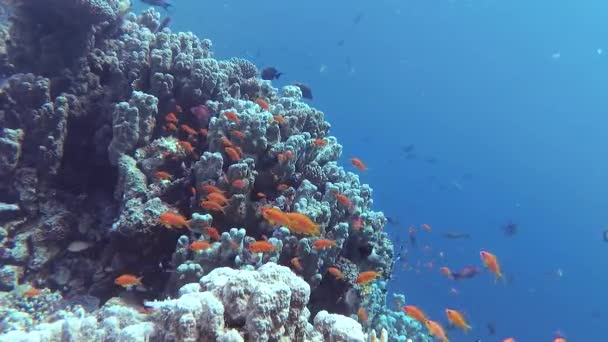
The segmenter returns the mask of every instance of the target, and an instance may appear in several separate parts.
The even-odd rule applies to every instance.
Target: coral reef
[[[138,16],[128,12],[128,0],[55,0],[47,1],[15,0],[9,27],[0,30],[9,37],[0,51],[0,73],[11,75],[0,91],[0,204],[0,291],[6,291],[7,318],[1,322],[4,331],[15,330],[0,338],[43,340],[59,334],[77,340],[84,335],[93,340],[144,340],[151,336],[190,341],[203,336],[218,340],[365,340],[367,332],[386,330],[391,341],[400,336],[423,335],[406,317],[385,310],[384,279],[390,279],[393,260],[393,245],[384,231],[385,215],[373,210],[372,189],[338,164],[342,150],[322,112],[303,103],[301,88],[289,85],[280,91],[260,78],[256,65],[239,57],[224,61],[213,59],[210,41],[162,27],[159,13],[149,9]],[[33,317],[17,300],[48,302],[47,293],[64,297],[62,309],[40,309],[41,317]],[[143,301],[180,295],[177,299],[156,302],[154,314],[145,315],[130,307]],[[364,308],[371,314],[362,327],[353,317]],[[137,284],[116,283],[119,276],[133,274]],[[22,294],[21,286],[31,287],[35,293]]]

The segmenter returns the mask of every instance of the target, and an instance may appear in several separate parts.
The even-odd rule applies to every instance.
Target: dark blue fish
[[[144,3],[154,6],[162,7],[164,9],[168,11],[168,8],[172,6],[168,1],[164,0],[140,0]]]
[[[263,69],[261,73],[261,78],[265,80],[270,80],[279,79],[279,78],[283,73],[278,71],[276,68],[272,67],[268,67],[264,69]]]

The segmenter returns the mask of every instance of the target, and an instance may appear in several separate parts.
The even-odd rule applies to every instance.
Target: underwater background
[[[124,192],[123,197],[157,194],[166,203],[152,209],[192,213],[181,199],[174,205],[167,198],[172,198],[171,187],[178,175],[152,180],[154,168],[146,164],[161,143],[148,150],[138,142],[123,152],[133,154],[133,165],[115,160],[107,165],[108,146],[95,149],[92,142],[115,140],[119,108],[112,112],[114,101],[137,107],[158,108],[151,117],[160,122],[168,112],[187,102],[180,120],[202,106],[216,117],[209,127],[210,136],[234,126],[225,111],[233,107],[243,121],[302,102],[323,112],[315,127],[328,150],[337,151],[337,144],[324,128],[325,120],[331,124],[331,136],[337,137],[342,152],[339,163],[354,173],[350,158],[361,158],[368,169],[358,173],[361,182],[373,188],[373,206],[364,186],[339,189],[352,192],[358,210],[343,210],[333,197],[337,190],[326,188],[323,201],[331,203],[331,215],[341,214],[352,239],[382,251],[378,260],[369,263],[347,247],[338,252],[351,257],[340,268],[356,265],[342,282],[326,279],[329,260],[339,265],[333,252],[311,252],[308,256],[328,253],[315,260],[319,265],[305,265],[306,271],[298,270],[293,261],[307,258],[290,248],[289,235],[258,217],[259,231],[243,233],[229,230],[232,226],[249,228],[244,222],[206,221],[221,225],[217,244],[239,250],[234,262],[222,261],[207,268],[207,260],[188,251],[189,240],[170,231],[151,239],[157,244],[141,252],[163,255],[162,260],[152,260],[138,269],[141,258],[125,253],[130,248],[119,238],[96,237],[71,250],[66,241],[57,243],[65,250],[47,264],[39,276],[26,271],[24,281],[14,278],[22,287],[39,283],[45,295],[63,293],[66,301],[74,294],[53,284],[54,271],[77,259],[104,259],[109,245],[116,249],[119,262],[111,261],[142,277],[146,290],[130,287],[143,284],[118,284],[119,269],[109,269],[97,286],[85,282],[88,294],[98,293],[102,303],[112,297],[100,317],[137,302],[141,310],[156,310],[156,318],[129,320],[143,336],[155,336],[147,322],[173,322],[176,331],[183,328],[178,314],[179,298],[159,305],[146,301],[179,293],[184,299],[201,274],[189,271],[183,273],[189,282],[174,275],[180,274],[179,266],[201,263],[207,278],[211,269],[228,265],[236,269],[276,262],[288,267],[319,291],[311,297],[312,318],[323,308],[323,295],[340,298],[330,306],[343,315],[358,318],[365,334],[392,321],[389,332],[406,330],[415,341],[427,341],[427,328],[409,318],[403,318],[401,304],[415,305],[446,328],[450,342],[503,341],[512,336],[517,341],[605,341],[608,300],[605,261],[608,258],[608,30],[605,1],[528,0],[232,1],[173,0],[168,10],[156,6],[171,32],[189,32],[213,42],[212,50],[197,38],[180,37],[185,42],[197,42],[204,59],[229,60],[232,56],[251,60],[259,70],[275,66],[283,74],[270,82],[284,92],[280,96],[261,81],[229,80],[241,84],[244,93],[223,102],[215,92],[204,101],[181,94],[170,100],[162,100],[162,89],[152,82],[122,84],[104,97],[63,82],[64,75],[53,85],[79,94],[93,105],[80,107],[51,100],[31,107],[56,105],[55,112],[71,107],[69,116],[88,115],[71,125],[82,125],[90,158],[101,149],[106,163],[97,170],[94,161],[78,172],[95,171],[100,180],[87,180],[82,192],[93,199],[91,188],[105,188],[106,195]],[[148,4],[134,0],[132,10],[142,16],[129,18],[126,27],[107,29],[108,43],[97,61],[89,56],[88,64],[111,65],[111,51],[131,48],[112,32],[126,32],[147,44],[146,27],[158,26]],[[0,103],[0,134],[2,145],[24,140],[13,133],[9,113],[5,122],[4,110],[20,111],[25,97],[15,96],[24,88],[18,85],[43,83],[19,75],[9,87],[9,74],[0,68],[0,88],[13,89],[0,99],[12,98],[10,103]],[[246,175],[238,178],[250,182],[247,192],[252,195],[255,168],[243,165],[243,155],[278,157],[279,169],[286,150],[308,157],[308,147],[294,147],[279,140],[272,151],[247,151],[226,164],[241,165]],[[118,205],[100,195],[99,207],[107,206],[98,226],[131,228],[126,204]],[[200,142],[193,152],[178,146],[177,154],[199,179],[196,161],[202,152],[224,148]],[[272,251],[257,259],[247,244],[267,238],[284,249],[282,258]],[[0,265],[11,264],[17,247],[10,233],[0,234]],[[505,279],[499,281],[481,264],[480,251],[490,251],[498,257]],[[445,314],[446,307],[463,313],[473,330],[467,333],[450,327]],[[15,307],[31,312],[36,299],[16,300],[17,288],[0,297],[0,314],[8,297]],[[143,188],[129,192],[125,168],[143,168]],[[382,269],[375,284],[359,288],[357,273],[371,268]],[[18,186],[0,183],[2,211],[21,191]],[[367,322],[355,306],[340,304],[352,289],[358,289],[357,306],[366,307],[373,318]],[[259,111],[244,85],[256,84],[255,94],[268,99],[272,108]],[[221,168],[215,183],[233,189],[236,175]],[[306,83],[315,94],[313,99],[302,100],[292,85],[294,81]],[[251,200],[260,206],[278,204],[297,212],[281,194],[268,195],[277,201]],[[109,4],[117,18],[124,0],[87,0],[80,4]],[[114,86],[113,76],[91,67],[88,73],[98,74],[104,91]],[[171,136],[160,124],[149,137],[155,143]],[[226,328],[236,329],[249,340],[256,340],[239,324],[226,320]],[[66,154],[74,160],[74,133],[66,138]],[[382,245],[384,231],[394,243],[394,256]],[[155,215],[142,219],[144,228],[159,226]],[[30,15],[34,0],[3,0],[3,4],[26,3]],[[77,192],[66,185],[66,203],[73,203]],[[8,332],[13,320],[0,320],[0,333]],[[71,162],[59,169],[60,178],[69,178]],[[110,124],[106,136],[88,126]],[[82,123],[91,118],[91,109],[99,109],[97,123]],[[39,316],[22,330],[25,332],[46,319]],[[288,276],[268,266],[270,271],[287,284]],[[405,294],[405,303],[393,303],[392,294]],[[137,66],[154,65],[154,58],[139,59]],[[367,233],[352,227],[364,217]],[[77,243],[91,232],[67,235]],[[385,308],[379,308],[386,286],[389,293]],[[465,279],[453,279],[465,270],[475,270]],[[25,61],[16,59],[17,71],[24,72]],[[341,240],[336,228],[325,237]],[[0,341],[26,341],[0,335]],[[299,241],[301,247],[315,239],[306,237]],[[247,66],[247,62],[230,60],[228,64]],[[32,156],[13,163],[32,163]],[[384,212],[386,224],[373,211]],[[28,143],[25,156],[38,141]],[[341,329],[326,328],[328,336]],[[160,103],[151,105],[155,96],[161,98]],[[4,67],[7,60],[0,58],[0,67]],[[390,340],[406,341],[393,335]],[[116,304],[118,297],[126,300]]]
[[[261,2],[230,1],[174,3],[172,27],[212,38],[216,54],[222,57],[241,56],[252,59],[259,67],[273,65],[286,74],[274,83],[304,80],[315,87],[314,105],[325,111],[333,123],[332,131],[345,145],[344,157],[360,156],[366,160],[370,171],[361,177],[375,188],[375,207],[401,223],[387,228],[393,239],[407,245],[408,225],[432,224],[433,231],[427,235],[420,233],[418,250],[410,248],[406,259],[411,263],[434,260],[434,268],[417,273],[397,265],[390,289],[405,293],[407,301],[425,308],[427,315],[443,317],[445,307],[455,307],[469,314],[472,333],[451,332],[449,341],[495,341],[511,335],[522,341],[550,341],[559,329],[569,340],[588,341],[605,339],[608,278],[604,264],[608,253],[601,231],[608,226],[605,215],[608,203],[607,120],[608,28],[605,15],[608,5],[602,1],[500,1],[496,0],[310,1],[289,2],[272,0]],[[508,284],[495,284],[489,274],[454,283],[441,275],[437,268],[479,264],[479,249],[487,249],[500,256]],[[444,231],[463,231],[472,234],[471,240],[451,240],[440,237]],[[499,228],[511,219],[519,225],[518,235],[506,238]],[[418,159],[407,159],[402,148],[414,143]],[[496,336],[487,337],[487,323],[496,325]],[[420,250],[425,244],[434,249],[429,257]],[[435,164],[424,162],[425,157],[437,158]],[[449,294],[452,287],[458,290],[458,295]]]

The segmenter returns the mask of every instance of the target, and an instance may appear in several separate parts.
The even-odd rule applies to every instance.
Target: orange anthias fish
[[[449,342],[444,330],[439,323],[436,322],[428,319],[427,318],[424,322],[424,323],[428,330],[430,335],[435,337],[435,338],[439,339],[443,342]]]
[[[338,280],[340,280],[344,278],[344,276],[340,269],[339,269],[335,267],[329,267],[328,270],[328,272],[332,275]]]
[[[318,236],[320,233],[320,229],[318,225],[312,221],[309,217],[301,213],[293,212],[291,213],[287,213],[285,214],[288,220],[287,228],[288,228],[293,232],[301,234]]]
[[[250,243],[248,247],[247,248],[250,252],[257,253],[265,253],[272,252],[278,249],[277,248],[277,247],[267,241],[257,241]]]
[[[223,191],[216,186],[208,184],[206,184],[201,186],[201,189],[208,194],[216,192],[219,193],[224,193],[224,191]]]
[[[226,147],[224,150],[232,162],[233,161],[239,161],[241,157],[239,153],[235,148],[231,147]]]
[[[466,321],[463,315],[459,312],[455,310],[451,309],[447,309],[445,310],[447,318],[450,323],[456,327],[462,329],[466,334],[469,330],[473,329],[471,327]]]
[[[136,277],[135,275],[129,274],[125,274],[116,278],[114,283],[128,289],[135,286],[142,285],[141,281],[142,277]]]
[[[279,115],[274,115],[273,117],[275,121],[276,121],[280,124],[282,125],[286,123],[286,122],[283,116]]]
[[[323,147],[327,145],[327,141],[323,139],[318,138],[314,140],[313,141],[313,145],[316,147]]]
[[[502,341],[505,342],[516,342],[515,338],[511,337],[507,337],[509,338],[506,338]]]
[[[225,112],[224,111],[224,116],[226,116],[229,120],[238,124],[240,121],[239,117],[238,116],[235,112],[229,111]]]
[[[173,177],[170,173],[163,171],[158,171],[154,173],[154,177],[158,180],[172,180],[173,178]]]
[[[300,259],[297,257],[295,257],[291,259],[291,265],[298,271],[302,271],[303,269]]]
[[[217,192],[212,192],[207,195],[207,199],[211,201],[215,202],[223,206],[227,204],[229,200],[221,193]]]
[[[257,100],[256,98],[256,102],[263,110],[267,110],[269,109],[269,105],[268,104],[264,99],[260,98],[258,98]]]
[[[346,195],[338,193],[334,193],[334,195],[337,201],[343,206],[348,208],[352,208],[353,204],[352,202]]]
[[[224,210],[224,206],[221,205],[216,202],[208,200],[201,201],[200,204],[201,208],[211,211],[219,211],[223,213],[225,213]]]
[[[249,181],[246,179],[237,179],[232,182],[232,186],[238,189],[242,189],[246,188],[249,184]]]
[[[431,231],[432,229],[432,227],[428,224],[424,223],[426,224],[422,224],[421,227],[423,229],[427,231]]]
[[[168,123],[174,123],[174,124],[178,122],[178,120],[175,114],[171,112],[165,116],[165,121]]]
[[[423,323],[427,320],[426,316],[423,311],[418,308],[418,307],[411,305],[407,305],[403,307],[403,311],[409,316],[417,320],[422,323]]]
[[[160,215],[159,219],[160,223],[164,225],[167,229],[171,229],[175,228],[179,229],[186,228],[190,228],[190,220],[186,220],[186,218],[179,214],[171,212],[165,212]]]
[[[366,311],[363,307],[360,307],[357,312],[358,320],[363,323],[367,322],[368,318],[368,315]]]
[[[287,215],[281,209],[275,208],[261,207],[261,211],[262,215],[271,225],[276,226],[286,226],[286,227],[290,225],[290,221]]]
[[[331,247],[335,247],[336,245],[336,241],[327,239],[318,239],[320,240],[316,240],[313,244],[313,248],[319,250],[323,250]]]
[[[439,269],[441,273],[447,277],[447,278],[452,279],[453,279],[453,277],[450,269],[449,268],[444,266]]]
[[[37,296],[41,294],[41,290],[37,288],[33,287],[31,287],[23,292],[22,294],[26,297],[33,297]]]
[[[567,342],[566,338],[564,336],[560,331],[557,331],[555,334],[553,342]]]
[[[207,234],[208,234],[210,239],[216,241],[217,241],[220,239],[220,235],[217,229],[213,227],[206,227]]]
[[[190,244],[189,248],[193,251],[200,251],[205,250],[211,247],[211,245],[209,242],[200,240],[202,241],[195,241]]]
[[[367,170],[367,166],[358,158],[351,158],[351,161],[352,165],[361,171],[365,171]]]
[[[483,251],[480,251],[480,256],[483,263],[485,267],[489,269],[491,272],[495,274],[496,279],[504,279],[501,270],[500,265],[495,255],[489,252],[485,251],[481,250]]]
[[[196,130],[189,126],[185,124],[181,124],[183,125],[180,125],[180,129],[187,135],[197,135],[198,132]]]
[[[363,271],[365,272],[360,272],[358,276],[355,281],[355,284],[359,284],[361,285],[366,284],[374,280],[380,276],[380,273],[373,271]]]

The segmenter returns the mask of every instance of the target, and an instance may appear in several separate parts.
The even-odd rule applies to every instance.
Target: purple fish
[[[477,275],[480,271],[481,270],[477,267],[473,266],[465,266],[461,271],[452,273],[452,276],[454,280],[468,279],[472,278]]]

